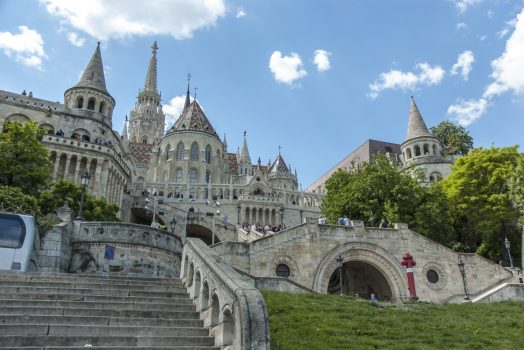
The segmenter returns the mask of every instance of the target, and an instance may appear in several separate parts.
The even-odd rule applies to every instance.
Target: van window
[[[5,215],[0,215],[0,247],[7,248],[12,248],[17,249],[22,247],[25,235],[25,227],[22,220],[18,217],[4,214]]]

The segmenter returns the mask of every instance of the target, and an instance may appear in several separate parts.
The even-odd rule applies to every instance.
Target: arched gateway
[[[406,299],[407,284],[406,279],[406,274],[399,261],[384,249],[376,245],[362,242],[352,242],[343,245],[329,252],[322,260],[317,268],[313,285],[314,290],[321,293],[340,293],[340,283],[337,258],[341,254],[343,264],[342,271],[342,290],[344,294],[353,296],[357,294],[362,297],[367,298],[371,292],[376,293],[381,299],[397,301]]]

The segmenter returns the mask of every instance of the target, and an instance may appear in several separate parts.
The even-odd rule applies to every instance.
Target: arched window
[[[143,144],[147,144],[148,142],[147,137],[144,137],[142,141]]]
[[[190,182],[193,183],[197,183],[198,179],[198,173],[196,169],[194,168],[193,167],[190,171]]]
[[[103,100],[100,104],[99,108],[99,112],[101,113],[105,113],[106,109],[106,104]]]
[[[207,164],[211,163],[211,146],[209,145],[207,145],[205,151],[205,160]]]
[[[191,160],[196,161],[200,160],[199,159],[199,147],[197,143],[195,141],[191,146],[191,151],[190,156],[191,154]]]
[[[92,97],[88,99],[87,109],[92,110],[96,109],[95,108],[95,99],[96,98]]]
[[[411,159],[412,157],[412,153],[410,148],[407,148],[406,152],[407,156],[407,159]]]
[[[428,144],[424,144],[423,147],[424,155],[429,155],[429,146]]]
[[[176,156],[176,160],[183,160],[184,158],[184,147],[183,143],[180,142],[177,147]]]
[[[166,148],[166,160],[170,160],[171,158],[171,146],[168,144]]]
[[[78,96],[76,100],[76,108],[83,108],[84,100],[83,96]]]
[[[419,145],[415,145],[414,150],[415,148],[415,157],[417,157],[421,155],[420,145],[419,147]]]
[[[433,155],[437,155],[437,145],[435,144],[434,143],[432,147],[433,151]]]
[[[179,187],[177,187],[176,186],[175,191],[174,197],[176,198],[180,198],[182,197],[181,195],[181,191]]]
[[[189,194],[189,198],[191,199],[195,199],[196,197],[196,190],[193,188],[191,188]]]
[[[176,169],[175,176],[175,182],[177,183],[181,183],[182,181],[182,169]]]

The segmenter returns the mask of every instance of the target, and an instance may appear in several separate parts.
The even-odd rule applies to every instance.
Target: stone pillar
[[[64,173],[64,179],[69,180],[70,180],[69,170],[71,158],[71,155],[66,154],[66,159]]]
[[[60,161],[60,155],[57,151],[57,154],[55,160],[55,164],[54,164],[52,177],[53,181],[57,180],[58,170],[59,165]]]

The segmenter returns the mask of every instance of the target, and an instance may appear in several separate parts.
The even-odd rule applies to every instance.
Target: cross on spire
[[[197,95],[198,87],[194,87],[194,98],[196,101]]]
[[[279,144],[278,148],[279,152],[279,157],[281,154],[281,148],[282,148]]]

